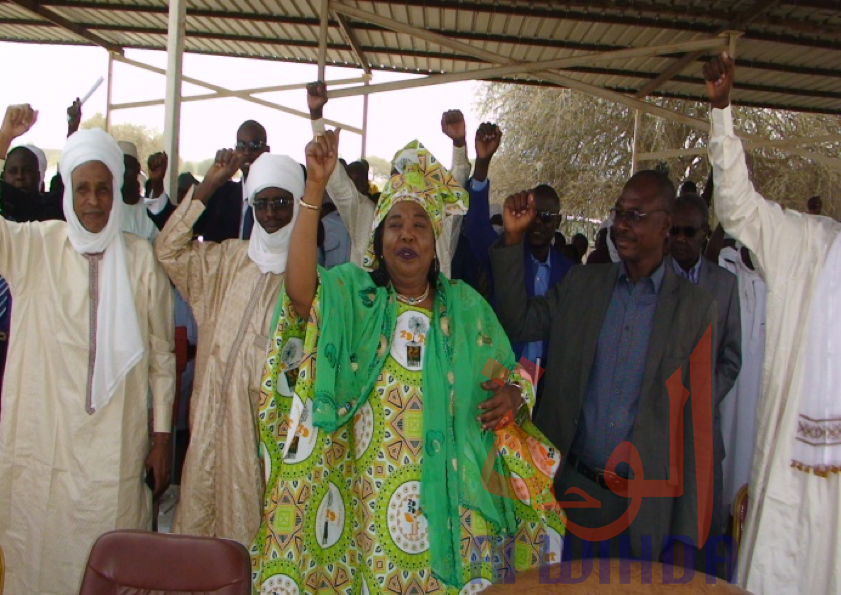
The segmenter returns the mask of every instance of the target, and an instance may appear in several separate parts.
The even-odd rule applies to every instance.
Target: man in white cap
[[[192,198],[187,195],[162,231],[156,243],[157,255],[179,292],[192,308],[198,327],[197,367],[191,405],[191,438],[182,476],[180,501],[175,515],[175,532],[229,538],[249,546],[261,522],[263,483],[258,460],[255,412],[259,405],[260,383],[279,291],[285,274],[290,235],[305,187],[302,166],[290,157],[263,153],[252,163],[244,188],[256,220],[249,240],[229,239],[221,243],[192,241],[194,225],[206,210],[207,200],[241,168],[247,155],[243,151],[221,150]]]
[[[124,167],[124,176],[122,188],[122,199],[126,206],[123,211],[121,230],[133,233],[153,242],[158,234],[158,229],[153,221],[145,203],[142,199],[141,187],[139,178],[141,169],[136,145],[128,141],[119,141],[118,144],[123,153]]]
[[[16,331],[9,348],[0,421],[0,543],[6,556],[7,590],[13,595],[27,593],[76,594],[90,548],[99,534],[116,529],[150,527],[152,494],[143,480],[153,480],[156,492],[162,492],[169,482],[171,406],[175,392],[171,287],[148,242],[120,231],[123,156],[115,141],[102,130],[87,130],[71,135],[62,153],[61,172],[66,184],[63,200],[68,222],[11,223],[0,217],[0,271],[16,297],[11,321]],[[4,159],[11,140],[29,130],[38,115],[27,105],[8,107],[0,132],[0,160]],[[147,407],[147,392],[152,389],[152,421]]]

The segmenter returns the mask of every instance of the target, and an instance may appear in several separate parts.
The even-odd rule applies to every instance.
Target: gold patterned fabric
[[[388,593],[474,593],[521,570],[560,559],[564,528],[561,516],[536,506],[552,484],[538,486],[515,478],[535,478],[534,466],[546,477],[554,476],[561,457],[532,425],[521,417],[522,425],[535,436],[513,425],[497,433],[497,451],[512,473],[518,531],[507,539],[498,539],[480,512],[461,505],[457,531],[463,587],[445,583],[431,572],[429,527],[424,512],[422,469],[425,454],[439,447],[429,439],[423,424],[424,400],[422,372],[431,312],[398,303],[394,336],[384,346],[389,350],[375,387],[350,421],[331,433],[312,424],[312,397],[297,391],[316,370],[315,352],[322,320],[320,286],[306,326],[301,319],[274,336],[263,383],[259,416],[261,445],[267,482],[262,525],[251,551],[255,595],[326,592],[347,594]],[[288,300],[284,297],[280,320],[295,318]]]
[[[256,412],[258,407],[260,379],[269,342],[269,325],[283,278],[282,274],[263,274],[249,256],[247,241],[231,240],[221,243],[192,241],[193,225],[205,210],[200,201],[187,200],[173,213],[156,242],[157,255],[173,283],[191,308],[198,326],[198,341],[195,379],[190,405],[190,442],[183,469],[180,497],[173,525],[173,532],[233,539],[246,545],[250,544],[260,524],[261,500],[264,487],[257,454]]]
[[[455,179],[419,141],[415,140],[410,143],[395,156],[391,166],[400,173],[389,179],[378,200],[373,220],[370,239],[363,263],[363,269],[372,270],[377,267],[373,244],[373,233],[384,219],[393,206],[399,202],[408,200],[420,204],[428,214],[433,226],[436,242],[443,231],[445,217],[466,214],[469,203],[469,194]]]

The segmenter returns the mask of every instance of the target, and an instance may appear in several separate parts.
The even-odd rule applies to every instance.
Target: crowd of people
[[[251,550],[254,593],[470,593],[546,564],[591,557],[626,557],[691,567],[740,582],[755,593],[831,593],[841,584],[839,493],[841,407],[834,391],[837,278],[841,278],[841,228],[812,196],[805,214],[780,208],[754,191],[729,111],[736,66],[725,53],[703,67],[711,105],[710,174],[702,192],[651,169],[630,176],[589,250],[588,237],[560,235],[564,200],[552,186],[541,183],[506,198],[501,208],[490,203],[490,165],[504,138],[498,126],[486,121],[475,132],[471,167],[464,116],[457,109],[443,113],[440,129],[454,144],[449,170],[416,139],[395,153],[384,188],[372,185],[367,162],[340,160],[340,132],[324,128],[325,84],[308,84],[307,99],[314,136],[305,149],[305,164],[270,150],[266,128],[251,119],[237,129],[235,149],[221,149],[200,183],[188,173],[179,176],[177,198],[164,193],[167,155],[149,156],[145,188],[136,147],[98,130],[78,130],[82,105],[74,102],[58,174],[46,189],[44,152],[30,145],[10,146],[37,122],[30,105],[8,106],[0,131],[0,374],[0,541],[7,567],[9,593],[76,593],[92,542],[111,529],[151,529],[152,502],[167,490],[171,479],[175,325],[196,328],[187,447],[173,532],[237,540]],[[732,502],[745,484],[751,501],[735,573],[736,545],[728,539]],[[711,230],[711,208],[721,224]]]

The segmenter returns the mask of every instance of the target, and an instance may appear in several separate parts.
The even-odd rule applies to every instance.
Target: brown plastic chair
[[[235,541],[193,536],[162,534],[139,531],[117,531],[103,534],[93,546],[81,584],[79,595],[130,595],[134,593],[148,595],[172,593],[186,594],[193,593],[224,595],[249,595],[251,591],[251,577],[249,555],[245,547]]]

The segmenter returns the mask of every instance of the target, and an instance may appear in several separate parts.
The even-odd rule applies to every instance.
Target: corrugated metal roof
[[[584,53],[676,43],[713,36],[725,28],[745,31],[738,44],[739,79],[733,102],[744,105],[841,114],[841,2],[835,0],[607,0],[536,2],[485,0],[413,1],[405,2],[341,0],[345,5],[426,30],[517,61],[535,61],[580,55]],[[317,63],[320,0],[188,0],[186,52]],[[42,43],[92,43],[49,21],[50,12],[119,47],[165,49],[168,6],[164,0],[0,0],[0,40]],[[429,74],[462,71],[488,65],[474,56],[356,18],[346,17],[370,68]],[[585,83],[633,95],[676,62],[679,56],[638,58],[595,63],[563,71],[564,75]],[[657,87],[650,95],[705,100],[700,70],[704,57],[699,55],[678,74]],[[327,63],[341,66],[362,66],[332,13],[328,38]],[[504,80],[523,80],[515,75]]]

